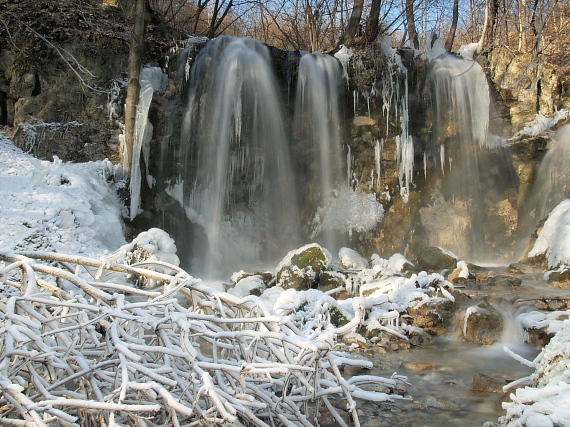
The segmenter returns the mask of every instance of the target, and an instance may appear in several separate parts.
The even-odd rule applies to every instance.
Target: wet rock
[[[487,268],[479,266],[475,264],[470,263],[466,263],[469,270],[470,276],[474,277],[475,281],[480,283],[485,281],[489,275],[490,270]]]
[[[483,372],[478,374],[474,375],[471,387],[471,390],[485,392],[502,393],[503,387],[506,383],[504,380],[484,374]]]
[[[507,270],[508,273],[513,274],[530,274],[534,273],[534,269],[529,265],[525,263],[519,262],[518,263],[514,263],[510,264]]]
[[[478,342],[484,345],[490,345],[497,341],[501,336],[503,329],[503,320],[501,314],[487,302],[484,301],[467,309],[464,316],[463,331],[464,338],[469,341]]]
[[[570,282],[570,269],[562,267],[557,270],[547,272],[545,276],[549,282]]]
[[[548,311],[560,311],[565,310],[570,307],[570,299],[564,298],[560,298],[557,297],[553,298],[541,298],[537,300],[535,304],[537,309]]]
[[[322,271],[318,279],[318,289],[323,292],[327,292],[332,290],[346,287],[346,277],[343,273],[335,271],[330,271]],[[335,299],[345,299],[343,298],[339,298],[339,295],[335,295]]]
[[[455,411],[461,410],[461,406],[455,403],[439,398],[435,396],[430,396],[425,399],[424,404],[428,407],[439,409]]]
[[[546,328],[530,328],[525,330],[527,336],[525,341],[529,344],[534,345],[539,348],[543,348],[544,346],[548,344],[554,335],[553,333],[549,333]]]
[[[432,362],[421,361],[419,362],[406,362],[402,364],[402,367],[411,371],[415,372],[419,372],[435,368],[436,364]]]
[[[318,244],[310,244],[289,253],[281,262],[277,268],[277,284],[285,289],[293,288],[299,290],[306,290],[317,286],[317,279],[321,271],[326,270],[331,261],[331,254]]]
[[[412,306],[408,307],[408,313],[412,318],[412,325],[421,328],[426,332],[433,335],[441,335],[445,333],[453,316],[453,312],[455,308],[454,303],[447,299],[443,298],[432,298],[431,300],[418,306]]]
[[[423,269],[431,271],[436,271],[438,272],[444,269],[456,269],[458,258],[450,252],[438,247],[426,247],[419,251],[418,256],[418,266]]]
[[[487,285],[500,286],[517,287],[521,285],[522,279],[514,276],[497,274],[498,275],[489,275],[486,280]]]

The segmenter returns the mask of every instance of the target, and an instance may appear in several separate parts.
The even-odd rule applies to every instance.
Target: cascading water
[[[518,183],[514,169],[505,148],[497,144],[495,138],[491,138],[488,131],[490,98],[488,84],[483,70],[476,61],[462,59],[450,54],[443,54],[432,60],[428,82],[431,92],[433,120],[431,145],[428,149],[428,156],[434,160],[434,170],[441,170],[441,184],[432,209],[423,209],[420,213],[428,235],[430,245],[447,247],[461,257],[478,261],[493,260],[505,255],[501,234],[510,236],[514,231],[501,229],[508,212],[514,211],[516,204],[511,198]],[[442,209],[449,214],[432,215],[434,209]]]
[[[196,269],[207,267],[200,273],[211,277],[240,266],[253,265],[286,253],[297,244],[299,216],[291,166],[275,78],[271,68],[271,60],[268,48],[257,40],[223,36],[210,41],[198,55],[192,68],[190,79],[190,93],[180,136],[181,141],[178,162],[184,166],[176,183],[171,185],[169,191],[183,206],[189,219],[202,227],[206,239],[195,236],[192,251],[196,258],[191,263]],[[205,259],[200,259],[201,254],[207,254]]]
[[[535,179],[528,198],[522,208],[519,230],[519,245],[518,252],[522,255],[535,228],[540,221],[546,219],[552,210],[561,202],[570,198],[570,125],[567,124],[558,129],[552,141],[553,145],[543,158],[537,171]]]
[[[303,157],[303,167],[307,172],[307,180],[298,188],[303,200],[314,206],[322,206],[335,196],[335,192],[346,180],[343,176],[342,156],[340,134],[339,95],[341,91],[341,76],[339,62],[333,57],[320,53],[303,53],[299,63],[295,108],[295,135],[297,140],[301,141],[309,155]],[[323,245],[331,250],[336,251],[341,244],[334,230],[325,229],[322,234]]]

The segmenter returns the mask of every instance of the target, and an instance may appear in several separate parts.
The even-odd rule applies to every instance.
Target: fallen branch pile
[[[0,424],[37,426],[164,425],[286,425],[317,426],[319,411],[330,412],[340,425],[347,425],[341,414],[346,409],[355,425],[359,424],[354,398],[383,401],[394,398],[404,379],[361,376],[344,379],[338,366],[347,363],[369,367],[369,362],[346,358],[332,350],[335,331],[322,331],[305,338],[287,318],[279,317],[256,297],[239,298],[208,288],[182,270],[162,263],[142,263],[131,266],[103,260],[41,252],[21,252],[17,254],[0,254],[0,282],[18,288],[16,295],[0,297]],[[131,285],[138,279],[151,280],[161,284],[160,291],[139,289]],[[339,411],[339,401],[346,407]]]

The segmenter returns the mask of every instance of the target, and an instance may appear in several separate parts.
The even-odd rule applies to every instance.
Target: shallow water
[[[404,426],[409,427],[432,426],[481,426],[487,421],[496,422],[504,413],[500,403],[509,397],[501,393],[479,392],[471,390],[473,376],[482,373],[499,379],[506,384],[512,381],[531,374],[533,370],[508,356],[502,346],[507,345],[512,351],[531,360],[538,354],[539,350],[524,344],[497,344],[488,346],[448,339],[439,338],[422,349],[414,348],[410,350],[378,355],[372,358],[375,366],[369,374],[390,377],[394,372],[407,376],[410,383],[408,390],[410,400],[402,400],[387,404],[362,403],[361,425],[366,426]],[[420,371],[413,368],[415,362],[433,366]]]
[[[542,272],[537,271],[533,274],[518,275],[522,280],[521,286],[494,286],[473,284],[459,290],[471,297],[469,305],[473,305],[484,298],[501,311],[505,325],[502,342],[487,346],[458,340],[459,333],[451,331],[449,337],[438,337],[419,348],[372,356],[374,367],[369,374],[390,377],[394,372],[407,376],[410,384],[408,391],[410,400],[402,400],[387,404],[361,403],[361,426],[421,427],[446,426],[481,427],[486,421],[495,422],[506,413],[500,403],[509,400],[508,393],[471,391],[474,374],[485,374],[501,380],[505,384],[532,374],[534,370],[511,358],[504,350],[505,346],[515,353],[531,361],[541,352],[539,348],[523,343],[519,332],[515,326],[514,318],[522,312],[537,310],[533,303],[539,297],[567,296],[568,289],[544,281]],[[421,371],[415,370],[409,366],[420,362],[431,367]],[[501,274],[507,274],[505,267],[495,266],[494,270]]]

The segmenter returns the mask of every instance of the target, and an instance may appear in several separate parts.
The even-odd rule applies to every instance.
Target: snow
[[[512,401],[503,403],[506,415],[499,420],[499,425],[508,427],[523,426],[532,427],[555,426],[567,426],[570,419],[570,360],[570,320],[566,319],[558,325],[559,329],[556,334],[535,359],[536,371],[530,378],[532,385],[521,388],[510,394]]]
[[[480,44],[478,43],[471,43],[466,45],[462,45],[457,51],[458,54],[464,59],[473,61],[474,59],[474,55],[480,48]]]
[[[341,64],[341,65],[343,69],[343,76],[346,80],[348,85],[349,78],[348,71],[348,66],[350,59],[354,54],[353,53],[349,48],[344,45],[341,45],[339,51],[334,54],[335,58],[337,58]]]
[[[106,251],[115,250],[126,243],[123,236],[121,216],[122,208],[112,181],[117,180],[121,183],[122,169],[113,165],[108,161],[101,161],[78,164],[66,163],[55,157],[53,161],[41,161],[15,147],[12,142],[0,133],[0,197],[3,202],[0,206],[0,251],[8,252],[18,249],[51,250],[98,256]]]
[[[252,294],[255,290],[260,293],[266,289],[266,286],[261,277],[257,275],[253,275],[244,278],[238,281],[233,288],[228,289],[228,293],[237,297],[242,298]]]
[[[564,119],[568,117],[570,113],[569,111],[562,109],[555,111],[552,117],[545,117],[540,111],[536,116],[534,122],[528,123],[523,128],[519,133],[521,135],[536,136],[543,132],[547,129],[554,127],[559,121]]]
[[[543,254],[547,260],[549,268],[556,268],[562,265],[570,265],[570,200],[564,200],[551,212],[542,229],[535,243],[528,256],[532,258]]]
[[[368,267],[368,261],[355,251],[349,248],[344,247],[339,250],[339,254],[340,264],[345,268],[364,269]]]

